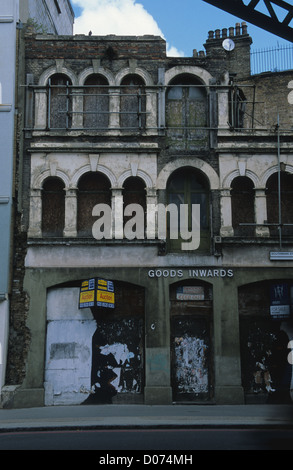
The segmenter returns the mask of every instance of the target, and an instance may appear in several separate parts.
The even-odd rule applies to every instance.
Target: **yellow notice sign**
[[[81,304],[90,302],[94,302],[94,297],[95,291],[89,291],[87,292],[81,292],[80,295],[80,302]]]
[[[97,307],[110,308],[115,309],[115,303],[114,282],[103,279],[97,279],[92,279],[83,281],[80,288],[79,301],[79,309],[86,308]]]
[[[79,302],[79,307],[80,309],[93,307],[95,303],[95,288],[96,284],[95,279],[91,279],[83,282],[80,289]]]
[[[115,308],[115,300],[114,285],[112,281],[110,281],[102,279],[98,279],[97,282],[97,306],[99,307],[110,308]]]
[[[104,302],[110,304],[108,303],[114,304],[115,300],[115,296],[114,293],[103,291],[97,291],[97,301],[100,302]]]

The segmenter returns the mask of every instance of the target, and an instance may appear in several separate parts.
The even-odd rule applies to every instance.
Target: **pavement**
[[[151,406],[145,405],[130,405],[113,404],[109,405],[93,405],[63,406],[17,409],[0,409],[0,433],[18,431],[86,429],[117,428],[170,428],[174,427],[181,428],[211,427],[242,428],[246,427],[269,428],[288,428],[293,429],[293,405],[192,405],[155,405]]]

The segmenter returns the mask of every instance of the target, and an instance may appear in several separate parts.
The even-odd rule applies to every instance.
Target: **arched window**
[[[99,129],[104,130],[108,128],[109,118],[109,104],[108,83],[106,79],[100,75],[94,74],[87,78],[85,82],[84,95],[84,128],[89,129]]]
[[[166,123],[168,130],[168,136],[174,139],[181,141],[185,144],[184,147],[192,145],[199,147],[206,147],[208,140],[208,131],[206,130],[208,119],[208,114],[207,95],[206,90],[202,83],[194,77],[190,75],[180,75],[172,81],[167,91],[166,110]]]
[[[92,213],[94,206],[98,204],[106,204],[111,208],[111,193],[110,189],[111,185],[107,177],[101,173],[97,172],[88,172],[80,178],[78,185],[78,236],[83,237],[92,237],[92,228],[94,223],[94,219]]]
[[[135,204],[139,206],[139,211],[139,215],[143,215],[143,227],[136,227],[137,223],[134,228],[136,233],[140,233],[140,228],[144,237],[146,218],[146,199],[145,184],[143,180],[138,177],[129,177],[125,182],[123,186],[123,204],[124,208],[123,213],[124,213],[125,208],[131,204]],[[131,214],[129,215],[124,215],[124,227],[127,222],[133,217],[138,215],[138,214]]]
[[[146,99],[145,84],[141,77],[132,74],[125,77],[121,82],[120,119],[120,126],[125,130],[132,131],[145,129],[146,125]]]
[[[237,87],[231,87],[229,93],[229,104],[230,102],[229,111],[229,122],[232,129],[240,129],[244,127],[244,120],[247,100],[242,90]]]
[[[167,186],[167,190],[168,204],[175,204],[178,209],[178,214],[180,214],[180,205],[184,204],[188,204],[188,230],[192,231],[192,205],[195,204],[200,205],[200,242],[199,251],[208,251],[210,248],[210,231],[209,184],[206,177],[202,172],[189,168],[184,168],[173,173],[169,179]],[[168,240],[170,251],[181,251],[182,242],[184,241],[182,239],[179,235],[177,239]]]
[[[46,179],[43,185],[42,196],[42,233],[44,237],[62,237],[64,228],[65,216],[65,192],[64,190],[65,186],[62,180],[56,177],[51,177]]]
[[[293,175],[285,172],[281,172],[280,177],[281,210],[281,220],[282,224],[293,224]],[[279,224],[279,201],[278,176],[277,172],[268,179],[266,192],[267,196],[267,206],[268,224]],[[293,227],[286,226],[282,228],[282,235],[289,236],[293,236]],[[278,226],[274,227],[270,227],[271,236],[278,236]]]
[[[66,129],[71,127],[72,121],[72,106],[71,93],[70,89],[71,83],[70,79],[64,74],[54,74],[49,80],[48,105],[49,112],[48,115],[48,127],[51,129]]]
[[[255,200],[254,185],[250,178],[243,176],[239,176],[232,181],[231,188],[232,219],[232,224],[234,231],[234,236],[253,236],[255,232],[255,227],[251,226],[239,225],[242,224],[255,224],[255,210],[254,206]]]

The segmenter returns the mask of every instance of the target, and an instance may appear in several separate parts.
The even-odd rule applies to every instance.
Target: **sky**
[[[74,34],[88,34],[91,30],[93,35],[106,35],[110,34],[123,35],[140,35],[149,34],[162,36],[167,41],[167,54],[174,57],[179,56],[192,57],[194,49],[204,50],[203,45],[208,37],[208,31],[230,27],[243,20],[221,10],[200,0],[71,0],[75,15]],[[253,39],[253,49],[257,50],[291,43],[281,38],[247,22],[248,26],[248,32]],[[264,6],[260,3],[260,11],[267,13]]]

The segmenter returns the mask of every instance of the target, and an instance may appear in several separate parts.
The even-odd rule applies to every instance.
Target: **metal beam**
[[[242,19],[278,36],[289,41],[293,42],[293,29],[290,24],[293,18],[293,4],[283,0],[245,0],[245,4],[243,0],[202,0],[212,5]],[[268,14],[266,14],[258,10],[259,7],[264,7]]]

